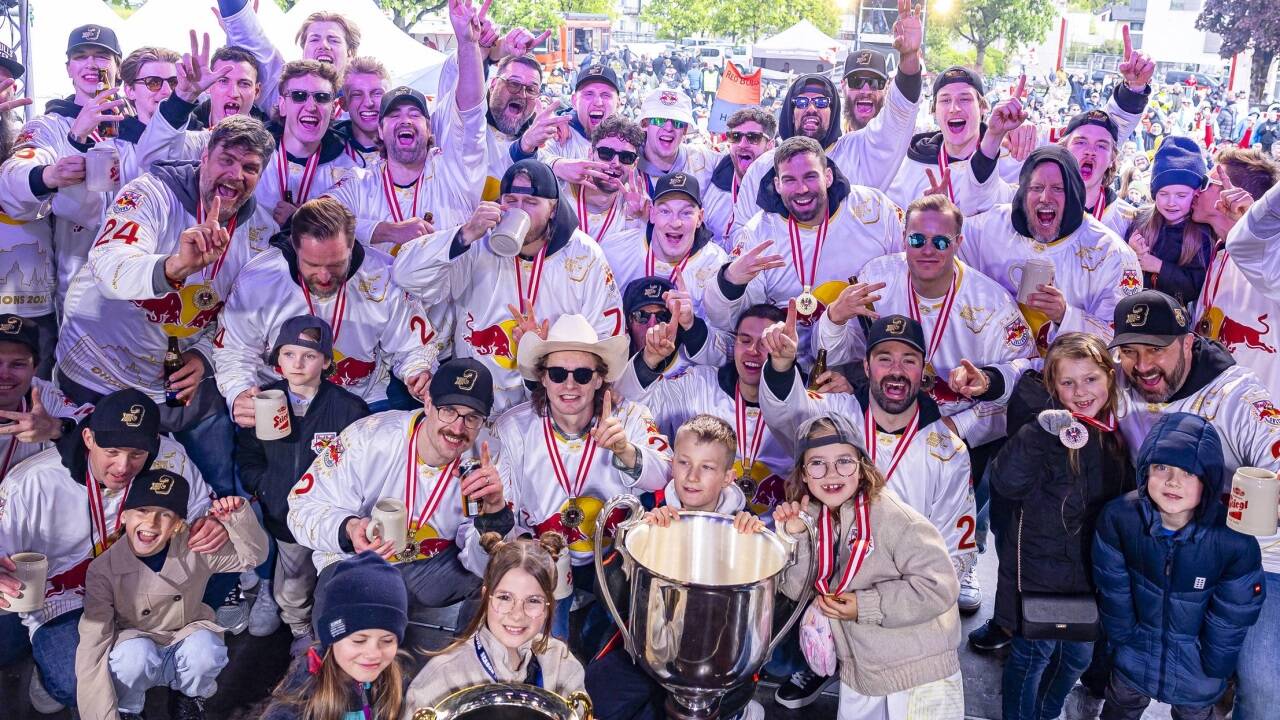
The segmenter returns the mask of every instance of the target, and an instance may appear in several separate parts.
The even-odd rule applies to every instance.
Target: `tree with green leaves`
[[[1220,53],[1222,57],[1227,58],[1249,49],[1253,51],[1250,76],[1250,100],[1261,101],[1265,91],[1265,84],[1271,64],[1280,52],[1280,4],[1273,0],[1207,0],[1196,22],[1197,29],[1218,33],[1222,39]]]
[[[1042,40],[1050,30],[1057,12],[1050,0],[964,0],[950,17],[943,21],[961,37],[973,45],[975,49],[975,65],[982,68],[988,49],[997,41],[1002,41],[1007,52],[1011,52],[1019,47]]]
[[[495,23],[501,28],[524,27],[536,32],[546,29],[559,27],[564,13],[580,13],[614,15],[614,2],[610,0],[497,0],[490,9],[490,15]]]
[[[402,30],[407,31],[428,15],[446,7],[449,0],[376,0],[383,10],[388,11],[393,22]]]
[[[713,23],[712,14],[717,10],[715,2],[690,2],[686,0],[649,0],[644,6],[639,17],[644,22],[652,24],[658,37],[677,40],[710,31]]]

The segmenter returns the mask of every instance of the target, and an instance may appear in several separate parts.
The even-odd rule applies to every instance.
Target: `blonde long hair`
[[[1084,360],[1092,362],[1103,371],[1107,382],[1107,399],[1100,412],[1114,414],[1120,406],[1120,394],[1115,367],[1105,342],[1099,336],[1080,332],[1069,332],[1058,335],[1047,351],[1044,364],[1043,383],[1054,403],[1062,404],[1057,394],[1056,384],[1059,374],[1059,362],[1065,360]],[[1079,472],[1079,450],[1068,448],[1069,463],[1073,472]],[[1111,441],[1119,445],[1121,441],[1118,432],[1103,433],[1104,452],[1116,449],[1107,447],[1107,442]]]

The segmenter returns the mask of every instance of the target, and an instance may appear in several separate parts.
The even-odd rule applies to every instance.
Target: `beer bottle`
[[[470,497],[464,493],[461,496],[462,513],[464,517],[475,517],[482,514],[482,503],[480,499]],[[481,462],[474,458],[469,458],[462,463],[459,469],[459,484],[464,479],[472,472],[480,467]]]
[[[171,335],[168,339],[168,346],[164,357],[163,368],[166,406],[177,408],[186,405],[178,396],[178,392],[171,387],[171,377],[185,366],[178,343],[178,339]]]
[[[818,350],[809,380],[808,390],[816,391],[819,386],[818,378],[827,371],[827,351],[825,348]]]
[[[98,125],[98,133],[101,138],[111,138],[116,137],[119,128],[115,122],[103,121]],[[98,84],[97,89],[99,94],[109,88],[107,80],[108,78],[106,69],[101,68],[97,70],[98,78]]]

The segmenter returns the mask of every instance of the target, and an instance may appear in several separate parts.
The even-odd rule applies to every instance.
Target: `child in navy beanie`
[[[1127,237],[1128,243],[1137,255],[1144,277],[1144,287],[1163,291],[1188,307],[1199,298],[1212,251],[1211,242],[1212,235],[1209,226],[1191,220],[1192,206],[1197,194],[1207,184],[1208,172],[1203,152],[1192,138],[1181,136],[1169,136],[1155,153],[1150,184],[1153,205],[1141,210],[1130,227]]]
[[[264,720],[347,720],[351,718],[374,720],[399,720],[403,713],[405,679],[398,655],[407,624],[408,597],[400,572],[371,550],[338,562],[329,580],[317,590],[312,616],[317,644],[304,655],[277,689],[272,703],[264,715]]]

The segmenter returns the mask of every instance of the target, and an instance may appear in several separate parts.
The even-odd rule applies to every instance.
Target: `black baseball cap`
[[[0,314],[0,342],[13,342],[27,346],[37,359],[40,355],[38,330],[34,322],[13,314]]]
[[[380,104],[379,115],[380,120],[386,116],[395,105],[406,102],[416,105],[424,114],[429,114],[426,97],[420,92],[408,86],[399,86],[384,94]]]
[[[1121,300],[1115,307],[1113,317],[1115,335],[1108,347],[1113,348],[1123,345],[1134,344],[1164,347],[1192,332],[1190,313],[1172,297],[1157,290],[1144,290]]]
[[[106,395],[96,403],[87,425],[93,433],[95,445],[110,448],[125,448],[145,450],[153,460],[159,448],[160,419],[157,405],[150,397],[136,389],[125,389]]]
[[[921,354],[925,354],[924,334],[920,323],[909,317],[895,314],[883,316],[872,323],[867,333],[867,356],[870,357],[872,351],[878,344],[889,341],[896,341],[904,343],[918,350]]]
[[[285,321],[276,337],[275,341],[267,359],[269,365],[277,365],[280,349],[285,345],[295,345],[315,350],[332,361],[333,341],[332,331],[328,321],[313,315],[293,316]],[[303,333],[309,330],[318,331],[319,339],[315,341]]]
[[[183,520],[187,519],[190,485],[187,479],[177,473],[167,470],[151,469],[139,474],[131,483],[123,504],[122,509],[126,510],[150,507],[158,507],[171,511]]]
[[[14,79],[22,77],[25,72],[25,67],[19,62],[13,49],[3,43],[0,43],[0,66],[6,69]]]
[[[875,75],[883,79],[887,79],[887,58],[885,54],[877,50],[869,49],[859,49],[851,52],[847,55],[844,66],[844,75],[846,79],[851,75],[857,72],[861,72]]]
[[[105,49],[113,53],[118,57],[123,56],[116,34],[112,29],[105,26],[94,24],[86,24],[73,29],[69,34],[66,52],[69,56],[76,48],[90,46]]]
[[[958,83],[970,85],[981,95],[985,95],[985,89],[981,75],[972,69],[961,66],[952,66],[943,71],[935,78],[932,91],[935,96],[945,86]]]
[[[625,287],[623,295],[623,308],[626,315],[643,306],[652,304],[665,305],[663,297],[665,293],[677,289],[669,279],[658,276],[646,276],[631,281]]]
[[[683,172],[675,172],[662,176],[655,184],[655,189],[652,203],[656,204],[660,199],[669,194],[678,193],[688,195],[698,207],[702,208],[702,198],[698,181],[694,176]]]
[[[1114,119],[1105,111],[1097,109],[1092,109],[1073,116],[1067,124],[1064,135],[1068,135],[1076,129],[1084,125],[1092,125],[1100,127],[1108,131],[1114,142],[1118,140],[1118,127]]]
[[[559,188],[558,181],[547,164],[535,159],[526,159],[515,163],[508,167],[501,180],[499,194],[501,195],[510,193],[525,194],[548,199],[559,199]],[[529,180],[531,187],[512,187],[513,180],[522,174]]]
[[[613,87],[615,91],[619,91],[619,82],[616,74],[612,68],[607,65],[597,63],[581,67],[579,72],[576,78],[574,87],[575,91],[588,82],[594,82],[598,81],[607,83]]]
[[[432,404],[437,407],[454,405],[468,407],[487,417],[491,411],[494,399],[493,383],[490,371],[480,362],[471,358],[457,358],[448,361],[441,365],[431,380],[428,391]]]

